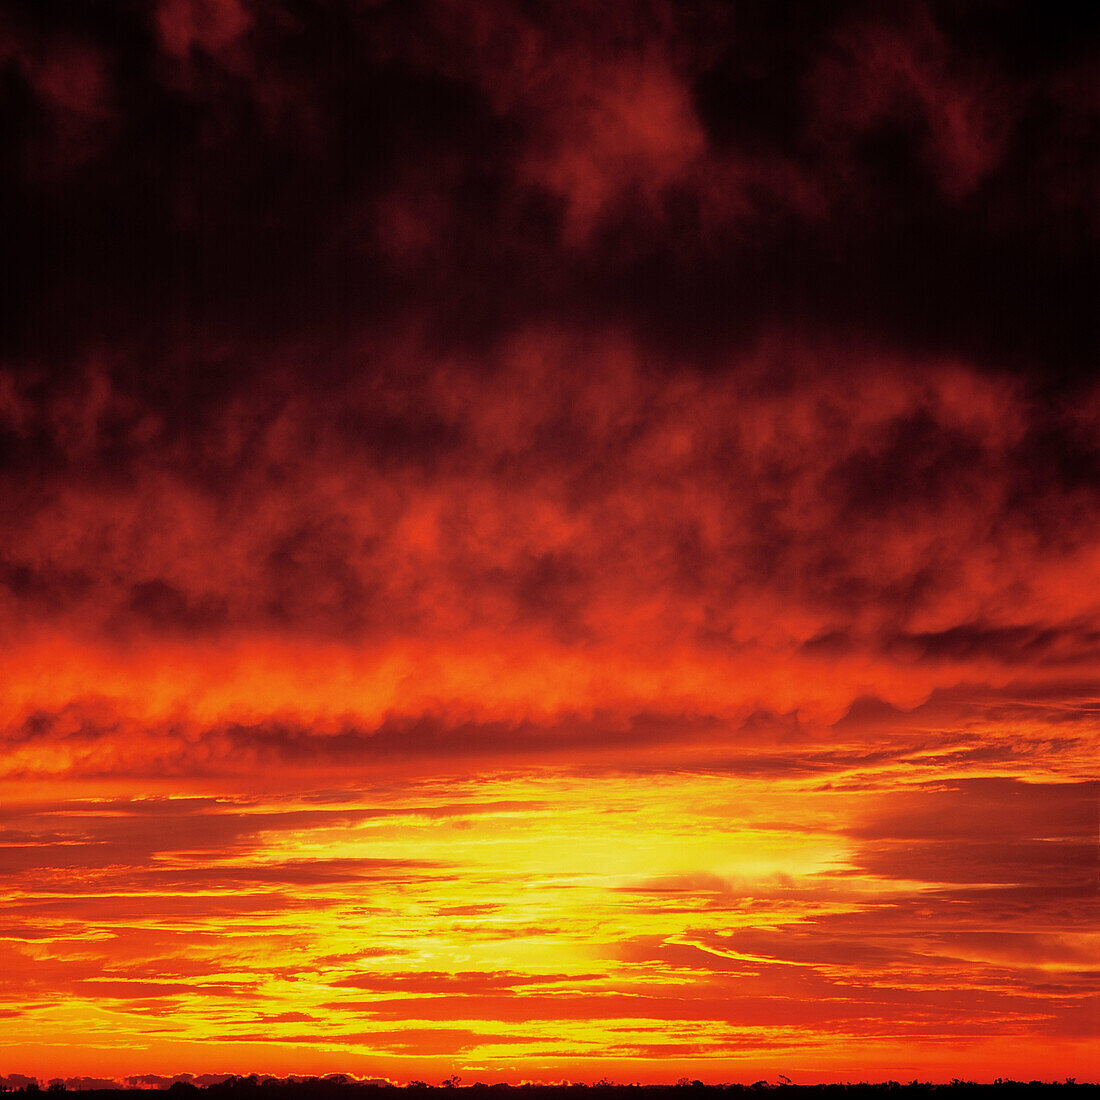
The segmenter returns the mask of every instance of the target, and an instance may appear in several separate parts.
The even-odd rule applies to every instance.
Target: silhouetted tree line
[[[462,1092],[462,1100],[720,1100],[743,1094],[751,1099],[767,1094],[771,1100],[857,1100],[888,1095],[894,1100],[916,1100],[934,1096],[954,1100],[1009,1100],[1018,1095],[1041,1098],[1047,1095],[1065,1100],[1100,1100],[1100,1083],[1077,1083],[1072,1077],[1060,1082],[997,1080],[991,1084],[956,1079],[947,1085],[914,1080],[906,1083],[894,1081],[801,1085],[763,1080],[750,1084],[733,1083],[710,1085],[684,1078],[675,1085],[620,1084],[606,1080],[591,1084],[548,1085],[462,1084],[456,1075],[436,1085],[414,1080],[405,1086],[355,1081],[341,1075],[283,1079],[255,1075],[229,1077],[220,1082],[200,1085],[180,1080],[166,1088],[146,1087],[118,1088],[68,1088],[62,1079],[52,1080],[44,1090],[37,1081],[21,1078],[21,1085],[0,1078],[0,1092],[29,1095],[64,1092],[73,1097],[86,1096],[91,1100],[132,1100],[135,1092],[167,1094],[174,1100],[185,1100],[202,1092],[202,1100],[370,1100],[398,1092],[413,1100],[448,1089]]]

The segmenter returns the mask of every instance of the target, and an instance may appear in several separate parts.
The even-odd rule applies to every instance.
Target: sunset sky
[[[347,1073],[388,1079],[706,1081],[1100,1077],[1100,339],[1100,9],[976,0],[923,4],[522,0],[7,0],[0,11],[0,233],[6,258],[0,322],[0,1073],[100,1080],[215,1073]]]

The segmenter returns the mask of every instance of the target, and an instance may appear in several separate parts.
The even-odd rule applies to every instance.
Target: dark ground
[[[603,1082],[592,1085],[575,1084],[567,1085],[446,1084],[434,1086],[418,1081],[402,1087],[348,1081],[337,1078],[309,1078],[289,1081],[252,1076],[235,1078],[201,1087],[180,1081],[165,1089],[64,1089],[57,1082],[44,1090],[33,1084],[15,1088],[5,1086],[0,1090],[27,1095],[59,1092],[99,1100],[133,1100],[134,1093],[167,1093],[175,1100],[184,1100],[201,1092],[204,1100],[371,1100],[396,1091],[413,1100],[445,1092],[461,1093],[452,1100],[601,1100],[717,1100],[730,1094],[758,1097],[765,1093],[774,1100],[857,1100],[880,1096],[911,1100],[934,1096],[950,1100],[1010,1100],[1017,1096],[1057,1097],[1061,1100],[1100,1100],[1100,1083],[1077,1083],[1072,1077],[1060,1082],[1001,1080],[988,1085],[957,1079],[946,1085],[918,1081],[800,1085],[759,1081],[749,1085],[737,1083],[710,1085],[690,1081],[674,1085],[637,1085]]]

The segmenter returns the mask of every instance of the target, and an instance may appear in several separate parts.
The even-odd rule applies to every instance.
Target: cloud
[[[510,1079],[618,1072],[626,1058],[662,1079],[697,1070],[726,1081],[777,1056],[841,1076],[857,1044],[869,1067],[912,1061],[912,1075],[1040,1067],[1087,1076],[1095,923],[1100,388],[1095,377],[1096,23],[1013,5],[916,4],[888,14],[857,5],[515,4],[251,4],[238,0],[162,0],[145,6],[22,5],[1,17],[0,225],[14,278],[0,301],[0,778],[4,1056],[49,1075],[60,1043],[89,1081],[147,1069],[160,1083],[245,1059],[271,1071],[452,1072],[461,1061]]]
[[[15,688],[26,700],[18,741],[41,729],[95,742],[117,706],[140,721],[198,708],[197,719],[256,725],[243,703],[264,668],[299,669],[323,646],[325,670],[286,674],[264,689],[273,712],[329,710],[372,725],[386,713],[465,709],[490,671],[498,638],[508,637],[515,679],[507,719],[547,710],[583,712],[606,704],[605,677],[620,681],[620,698],[605,705],[640,713],[669,703],[714,716],[730,709],[847,707],[876,667],[880,696],[907,706],[964,675],[994,683],[1010,667],[1086,667],[1095,656],[1095,612],[1082,585],[1065,584],[1092,571],[1091,479],[1051,477],[1036,495],[1031,457],[1046,414],[1012,383],[995,382],[959,365],[889,363],[868,353],[838,376],[819,352],[781,342],[706,384],[693,370],[654,379],[640,348],[621,339],[539,331],[519,339],[493,364],[440,365],[418,382],[356,383],[340,385],[341,417],[335,424],[290,390],[256,410],[246,401],[217,409],[188,443],[150,445],[123,432],[122,452],[112,451],[110,424],[129,407],[110,380],[99,385],[102,411],[73,429],[60,411],[45,409],[37,433],[56,440],[58,469],[38,483],[45,496],[6,548],[6,623],[21,639],[5,661],[15,686],[59,643],[70,649],[53,690]],[[408,455],[366,448],[380,420],[414,428],[427,411],[448,429],[440,452]],[[800,694],[775,682],[776,653],[796,667],[836,669],[831,692],[810,672]],[[790,354],[807,364],[799,387],[775,389],[769,373]],[[557,699],[524,697],[539,665],[559,667]],[[623,665],[659,662],[691,689],[651,676],[649,692]],[[375,685],[357,701],[338,683],[341,671]],[[398,668],[432,667],[433,689],[422,688]],[[158,695],[147,691],[148,678],[169,664],[176,670]],[[127,467],[134,480],[116,485],[104,462]],[[579,355],[591,364],[583,377],[565,373]],[[71,478],[72,463],[96,475]]]
[[[970,778],[921,790],[891,792],[876,799],[877,808],[869,813],[867,821],[852,831],[859,837],[869,839],[976,841],[980,842],[1028,840],[1088,839],[1094,832],[1096,803],[1100,787],[1095,781],[1035,783],[1003,778]]]
[[[411,974],[360,973],[333,983],[334,988],[347,988],[372,991],[376,993],[407,992],[459,993],[464,995],[479,994],[498,991],[518,991],[525,988],[549,985],[584,986],[605,976],[600,974],[560,974],[481,972],[421,972]]]
[[[834,55],[825,54],[814,76],[819,111],[825,119],[825,133],[835,142],[844,142],[844,130],[850,131],[849,142],[893,124],[915,130],[913,143],[935,175],[940,186],[951,198],[960,199],[975,189],[1001,158],[1014,115],[1007,89],[997,81],[995,72],[957,54],[926,8],[919,8],[909,23],[855,22],[837,31]]]
[[[177,57],[185,57],[194,47],[216,53],[236,42],[248,28],[251,20],[243,5],[236,0],[163,0],[156,9],[155,23],[162,47],[169,53]]]

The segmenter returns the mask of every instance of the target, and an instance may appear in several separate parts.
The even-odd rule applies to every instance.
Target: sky
[[[443,0],[7,0],[0,9],[0,232],[5,242],[0,363],[0,1073],[100,1080],[220,1073],[345,1073],[394,1081],[706,1081],[1100,1077],[1100,383],[1097,368],[1100,205],[1100,9],[981,0],[936,3]]]

